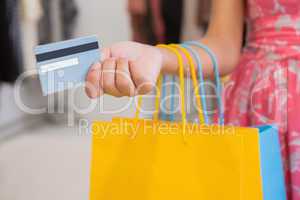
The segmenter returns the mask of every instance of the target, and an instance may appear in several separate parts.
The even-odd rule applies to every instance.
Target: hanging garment
[[[44,14],[39,23],[39,43],[44,44],[61,40],[71,39],[75,29],[75,27],[78,14],[77,3],[73,0],[54,0],[50,1],[46,0],[42,0],[41,4],[44,12]]]
[[[164,42],[167,43],[176,43],[180,41],[180,37],[181,33],[183,17],[183,0],[146,0],[146,13],[138,14],[131,12],[131,21],[133,32],[133,40],[139,42],[151,44],[155,44]]]
[[[190,0],[188,1],[184,1],[184,18],[181,37],[181,41],[185,41],[200,40],[203,36],[206,30],[207,26],[204,24],[199,25],[199,16],[198,18],[199,12],[199,4],[204,1],[209,1],[207,0]],[[209,22],[205,20],[207,25],[208,23]],[[209,13],[206,14],[209,15]]]
[[[50,15],[51,17],[52,8],[50,5],[52,1],[45,0],[41,0],[41,4],[43,11],[43,15],[38,24],[38,36],[39,44],[45,44],[50,42],[53,41],[52,30],[51,32],[52,27],[51,20]]]
[[[35,58],[33,50],[34,48],[38,43],[38,23],[41,18],[43,14],[43,12],[41,8],[40,0],[20,0],[21,4],[21,16],[22,16],[20,20],[22,29],[22,36],[23,56],[24,70],[26,71],[30,70],[34,70],[36,69],[35,64]]]
[[[77,6],[74,0],[61,0],[60,3],[60,8],[61,12],[60,13],[62,21],[61,25],[62,35],[63,39],[70,39],[72,36],[74,32],[76,23],[76,19],[78,14],[78,11]]]
[[[14,82],[22,71],[22,56],[21,49],[20,30],[18,10],[19,0],[2,0],[0,3],[0,44],[1,52],[0,56],[1,60],[0,77],[0,81],[5,82],[10,82],[10,83]]]
[[[176,43],[180,42],[182,24],[183,20],[183,9],[184,5],[183,0],[163,0],[161,1],[162,7],[162,13],[163,19],[165,26],[165,42],[168,43]]]
[[[162,21],[160,0],[151,1],[149,0],[137,1],[133,0],[129,0],[129,8],[128,8],[130,16],[132,32],[133,34],[133,40],[137,42],[155,45],[156,44],[160,42],[162,43],[164,40],[164,32],[160,32],[160,34],[159,35],[155,34],[158,32],[155,30],[155,25],[161,24]],[[154,23],[157,22],[156,24]]]

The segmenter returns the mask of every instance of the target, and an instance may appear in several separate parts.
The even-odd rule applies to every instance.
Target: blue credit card
[[[96,36],[89,36],[60,42],[37,46],[35,49],[35,52],[39,77],[41,83],[43,94],[44,96],[54,93],[73,88],[85,82],[86,76],[88,72],[91,65],[96,62],[100,60],[100,52],[99,47],[98,40]]]

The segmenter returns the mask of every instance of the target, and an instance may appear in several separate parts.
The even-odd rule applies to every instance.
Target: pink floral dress
[[[300,0],[248,0],[247,7],[248,31],[247,44],[244,49],[242,57],[239,64],[227,83],[225,91],[226,108],[225,117],[226,123],[241,126],[248,126],[266,124],[278,124],[280,131],[280,139],[286,175],[286,181],[289,200],[300,200]]]

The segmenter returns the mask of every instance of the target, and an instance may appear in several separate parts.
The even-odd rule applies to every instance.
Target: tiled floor
[[[11,138],[5,141],[0,141],[0,200],[84,200],[88,199],[90,150],[90,136],[79,136],[77,128],[70,128],[54,125],[46,124],[35,128],[25,131],[20,135]]]

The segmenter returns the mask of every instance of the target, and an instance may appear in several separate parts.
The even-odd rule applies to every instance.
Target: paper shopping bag
[[[239,199],[244,200],[261,199],[276,200],[284,199],[285,194],[279,148],[276,130],[271,127],[262,128],[262,133],[258,129],[248,128],[240,128],[226,127],[222,130],[215,127],[197,127],[191,124],[185,128],[194,132],[187,131],[185,136],[181,135],[183,131],[179,124],[163,122],[159,123],[145,120],[137,122],[131,121],[126,122],[121,120],[117,122],[96,122],[93,127],[93,153],[91,187],[91,200],[100,199],[164,199],[168,198],[177,199]],[[261,145],[265,143],[269,145]]]
[[[269,126],[254,128],[198,124],[190,124],[185,121],[184,105],[182,109],[183,117],[181,122],[172,122],[160,121],[155,117],[151,120],[115,118],[112,122],[94,122],[92,130],[93,138],[92,147],[91,180],[90,200],[98,200],[102,199],[109,200],[162,200],[169,199],[180,200],[184,199],[223,200],[285,200],[285,190],[278,138],[278,132],[276,128]],[[180,77],[181,89],[180,95],[183,100],[183,78],[181,69]],[[182,60],[177,52],[178,59],[182,70]]]
[[[238,136],[243,138],[243,146],[242,165],[243,163],[242,170],[243,174],[241,179],[242,188],[241,186],[242,194],[241,199],[245,200],[248,199],[259,199],[262,197],[260,192],[256,191],[261,191],[263,195],[263,199],[282,200],[286,199],[283,169],[281,160],[280,147],[278,136],[278,131],[275,126],[267,125],[255,128],[231,127],[227,127],[223,129],[217,126],[207,126],[203,125],[197,128],[194,124],[188,124],[187,130],[196,132],[196,135],[209,135],[215,138],[220,135],[225,136]],[[133,127],[133,124],[141,123],[148,127],[155,123],[166,123],[164,122],[155,122],[148,120],[141,120],[132,119],[116,118],[112,120],[122,126],[129,126]],[[167,125],[157,126],[161,128],[160,131],[164,131],[163,127]]]
[[[225,136],[211,137],[205,133],[196,133],[192,135],[181,136],[182,128],[176,124],[158,124],[138,123],[134,125],[133,123],[98,122],[93,125],[93,152],[91,190],[91,200],[100,199],[193,199],[239,199],[242,191],[240,182],[242,170],[242,139],[238,136]]]

